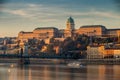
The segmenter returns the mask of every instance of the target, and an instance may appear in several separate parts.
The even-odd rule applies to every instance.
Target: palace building
[[[53,38],[60,38],[58,39],[62,38],[73,37],[75,35],[79,35],[84,34],[90,36],[99,36],[101,37],[105,35],[114,36],[115,36],[119,37],[120,35],[120,29],[107,29],[105,26],[101,25],[90,25],[82,26],[78,29],[75,29],[75,25],[74,20],[72,17],[69,17],[67,20],[66,24],[66,28],[64,29],[59,29],[55,27],[40,27],[35,29],[31,32],[26,32],[22,31],[18,33],[18,39],[22,41],[27,41],[28,39],[32,39],[34,38],[43,40]]]
[[[31,32],[27,32],[21,31],[18,35],[18,37],[21,41],[21,39],[23,40],[34,39],[32,38],[40,39],[44,39],[48,38],[57,37],[59,35],[58,32],[59,30],[57,28],[53,27],[40,27],[42,28],[37,28],[35,29]]]
[[[31,32],[25,32],[23,31],[19,32],[18,37],[19,40],[26,41],[29,39],[34,39],[32,38],[40,39],[44,39],[42,40],[49,38],[62,38],[60,37],[64,38],[68,37],[72,37],[72,36],[74,33],[75,27],[74,20],[70,17],[69,17],[66,23],[66,29],[63,29],[59,30],[58,28],[54,27],[40,27],[35,29]]]
[[[95,36],[101,36],[105,34],[106,34],[107,29],[106,28],[105,26],[99,25],[86,25],[88,26],[83,26],[79,28],[77,33],[80,34],[85,34],[89,36],[91,35],[93,36],[97,35]]]

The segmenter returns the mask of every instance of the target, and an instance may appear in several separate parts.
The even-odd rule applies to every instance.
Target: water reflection
[[[93,80],[91,79],[96,80],[96,79],[99,80],[119,80],[120,78],[119,74],[120,76],[120,67],[119,69],[120,65],[98,65],[100,66],[96,65],[92,66],[94,65],[91,66],[87,66],[87,77],[88,79],[86,80]]]
[[[120,65],[89,65],[84,67],[78,68],[70,68],[65,65],[33,65],[19,66],[15,64],[3,64],[5,65],[0,65],[0,80],[119,80],[120,78],[120,69]]]
[[[10,73],[9,71],[8,74],[9,72],[8,77],[9,75],[8,80],[41,80],[39,79],[46,80],[74,80],[78,79],[82,77],[87,77],[83,74],[85,73],[86,75],[86,68],[81,69],[79,68],[75,69],[77,68],[68,68],[67,66],[51,65],[30,65],[28,66],[17,66],[13,68],[8,67],[6,68],[10,69]],[[3,76],[2,80],[5,80]]]
[[[27,65],[25,66],[17,66],[17,71],[16,72],[17,76],[16,80],[32,80],[31,77],[31,68]],[[12,78],[11,80],[13,80]]]

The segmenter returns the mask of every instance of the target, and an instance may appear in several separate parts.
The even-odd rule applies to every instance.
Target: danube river
[[[16,64],[8,63],[0,63],[0,80],[120,80],[120,65],[89,65],[77,67],[72,67],[72,66],[70,67],[65,64],[43,64],[45,65],[41,64],[34,64],[33,66],[33,64],[21,66]]]

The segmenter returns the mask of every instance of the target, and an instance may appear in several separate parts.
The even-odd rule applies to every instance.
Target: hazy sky
[[[119,9],[120,5],[120,0],[0,0],[0,37],[9,36],[17,36],[17,34],[21,31],[31,31],[38,27],[51,27],[51,26],[63,29],[66,27],[66,20],[67,20],[69,16],[72,16],[74,18],[75,24],[76,29],[77,29],[81,26],[86,25],[103,25],[107,27],[108,28],[119,28],[120,26],[120,13]]]

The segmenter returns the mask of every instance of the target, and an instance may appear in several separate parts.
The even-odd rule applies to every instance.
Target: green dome
[[[67,21],[67,23],[74,23],[74,21],[72,17],[69,17]]]

